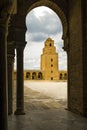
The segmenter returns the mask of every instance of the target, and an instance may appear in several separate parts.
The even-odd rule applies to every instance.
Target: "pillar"
[[[85,0],[83,1],[82,2],[82,21],[83,33],[82,31],[83,39],[83,45],[82,43],[83,49],[83,115],[87,117],[87,1]]]
[[[20,45],[18,47],[18,44],[16,48],[17,54],[17,89],[16,94],[17,92],[16,105],[16,110],[14,114],[17,115],[24,115],[25,114],[24,109],[24,83],[23,68],[23,54],[24,46]]]
[[[7,119],[8,117],[7,112],[8,114],[7,103],[7,26],[8,25],[4,24],[4,21],[1,25],[1,18],[0,21],[0,129],[2,130],[6,130],[8,129],[8,125],[7,120],[9,119]]]
[[[83,69],[84,71],[83,64],[83,50],[84,52],[83,46],[85,46],[86,49],[86,47],[84,43],[83,42],[82,22],[83,20],[82,17],[82,0],[69,0],[68,13],[68,27],[69,41],[70,49],[68,58],[69,74],[69,102],[68,106],[69,110],[75,113],[79,114],[84,115],[84,111],[83,109],[84,105],[83,101],[84,103],[84,87],[83,82],[84,84]],[[86,62],[86,61],[84,62],[85,64]],[[78,20],[77,18],[78,15]],[[72,3],[73,1],[73,5]],[[78,23],[78,27],[77,25]],[[87,53],[87,50],[86,51]]]
[[[14,0],[10,2],[10,1],[7,0],[7,1],[2,2],[1,0],[0,7],[0,130],[8,130],[8,107],[7,103],[8,99],[7,86],[7,42],[8,26],[10,18],[10,15],[14,13],[13,6],[14,2],[13,4]],[[16,9],[16,6],[15,7]],[[16,14],[16,11],[15,12]]]
[[[9,45],[8,43],[8,53],[7,57],[8,61],[7,66],[8,64],[8,113],[9,115],[13,113],[13,77],[14,63],[14,47],[12,43]]]
[[[14,114],[17,115],[21,115],[25,114],[24,109],[24,82],[23,67],[23,53],[26,42],[25,41],[26,26],[25,21],[25,17],[24,13],[22,16],[22,14],[20,15],[16,14],[18,15],[15,15],[14,20],[15,24],[14,22],[15,26],[15,46],[17,53],[17,79],[16,77],[17,81],[17,86],[16,95],[17,93],[16,97],[17,95],[16,100],[16,110]]]
[[[70,73],[69,70],[70,72],[69,60],[70,47],[69,42],[68,31],[66,37],[63,38],[64,42],[64,47],[63,48],[65,52],[66,50],[67,58],[67,76],[68,74],[67,79],[67,108],[65,109],[69,110],[70,96],[70,87],[69,89],[70,85],[69,74]]]

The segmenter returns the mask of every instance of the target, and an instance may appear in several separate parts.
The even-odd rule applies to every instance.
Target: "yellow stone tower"
[[[43,53],[41,56],[41,69],[43,72],[43,79],[48,80],[58,80],[59,79],[58,70],[58,53],[56,53],[56,47],[54,45],[54,40],[53,40],[50,38],[48,38],[45,42],[44,44]]]

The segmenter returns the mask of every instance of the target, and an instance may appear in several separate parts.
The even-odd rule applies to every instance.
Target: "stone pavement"
[[[87,118],[82,117],[74,114],[66,110],[61,108],[62,109],[52,109],[52,110],[50,109],[42,111],[44,110],[34,110],[28,111],[27,110],[26,115],[20,116],[13,116],[15,115],[9,116],[9,130],[87,130]]]
[[[30,86],[30,88],[25,87],[25,110],[26,114],[24,115],[14,115],[14,114],[8,117],[8,125],[9,129],[7,130],[87,130],[87,118],[80,116],[70,112],[65,109],[66,107],[66,102],[65,100],[61,100],[55,99],[46,95],[35,90],[32,90]],[[14,88],[14,112],[15,110],[15,86]]]

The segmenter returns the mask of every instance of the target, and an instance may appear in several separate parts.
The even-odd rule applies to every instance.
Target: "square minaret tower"
[[[53,40],[50,38],[48,38],[45,42],[44,44],[43,53],[41,56],[41,69],[43,72],[43,78],[46,80],[58,80],[59,79],[58,72],[58,53],[56,53],[56,47],[54,45],[54,40]]]

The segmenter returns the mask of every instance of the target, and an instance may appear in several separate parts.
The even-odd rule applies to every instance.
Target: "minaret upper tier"
[[[41,56],[41,70],[44,71],[43,74],[44,79],[49,80],[57,80],[58,78],[58,53],[56,53],[56,47],[54,45],[54,40],[53,40],[50,38],[48,38],[45,42],[44,44],[43,53]]]
[[[56,47],[54,45],[54,40],[53,40],[50,38],[49,38],[45,41],[45,45],[44,43],[45,47],[43,49],[43,53],[46,54],[46,53],[49,54],[54,54],[56,51]]]

